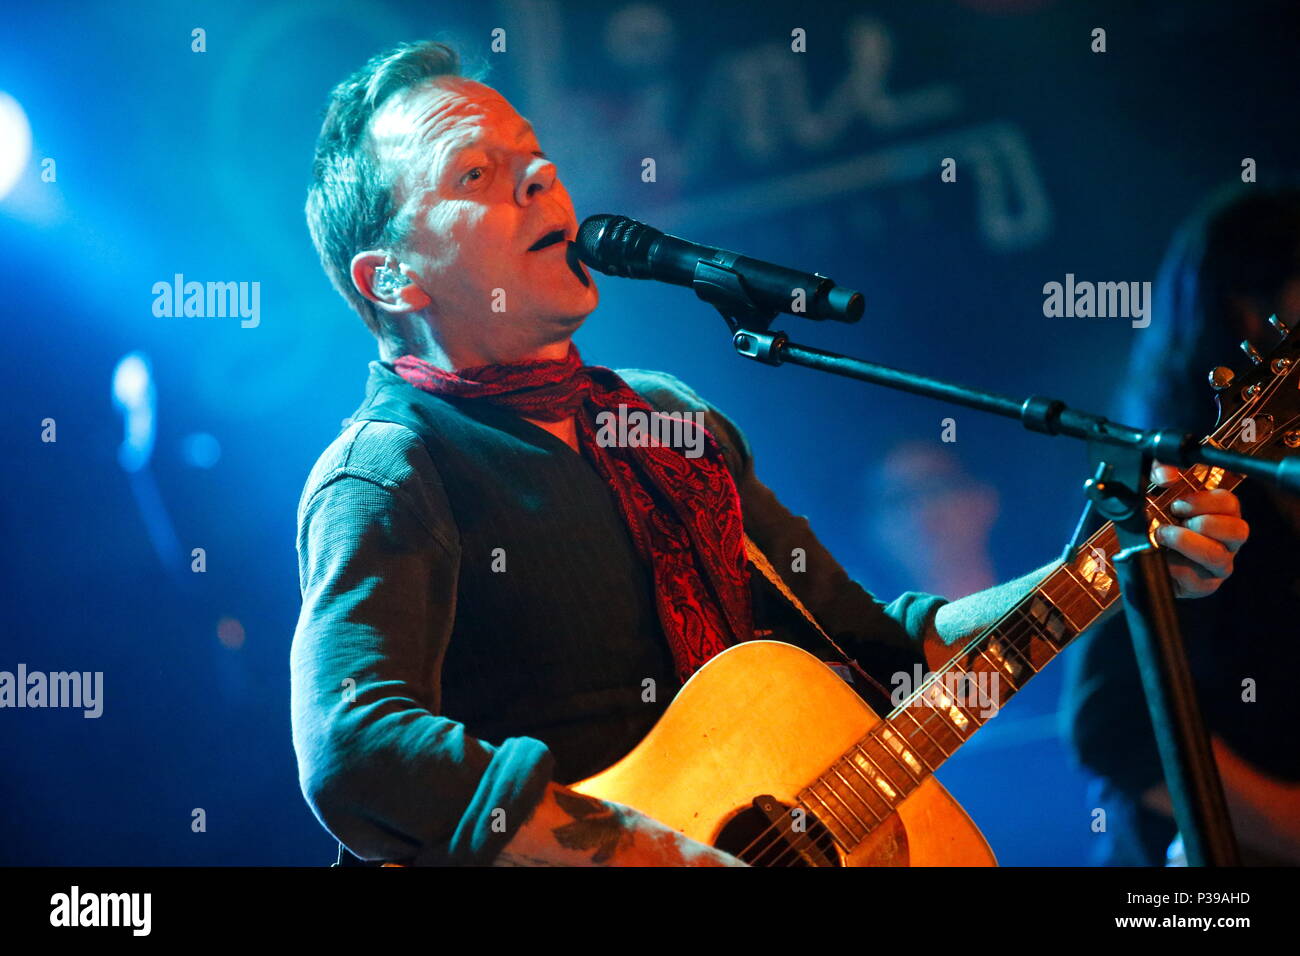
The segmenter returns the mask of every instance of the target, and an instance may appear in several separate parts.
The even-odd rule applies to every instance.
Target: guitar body
[[[754,641],[737,645],[716,656],[688,680],[656,726],[634,750],[611,768],[573,786],[582,793],[632,807],[696,840],[734,853],[751,842],[759,811],[752,808],[756,797],[773,796],[783,813],[796,805],[796,796],[881,720],[838,675],[815,657],[791,645],[770,641]],[[985,839],[958,803],[931,775],[859,846],[847,853],[837,849],[835,863],[845,866],[991,866],[997,863]]]

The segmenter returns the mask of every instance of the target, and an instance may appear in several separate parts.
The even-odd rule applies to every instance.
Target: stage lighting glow
[[[221,454],[221,448],[217,439],[209,433],[197,432],[186,436],[182,443],[182,455],[186,463],[193,467],[205,469],[211,468],[219,461]]]
[[[31,130],[25,113],[17,100],[0,90],[0,199],[4,198],[11,190],[25,169],[31,154]]]
[[[237,619],[227,616],[220,619],[217,626],[217,634],[219,642],[228,649],[235,650],[241,649],[245,641],[245,633],[242,623]]]
[[[115,368],[112,381],[112,391],[114,403],[124,416],[124,440],[119,449],[119,461],[128,472],[138,471],[148,462],[154,443],[155,394],[148,359],[142,352],[132,352],[123,357]]]
[[[141,352],[132,352],[122,358],[115,369],[113,379],[113,396],[116,403],[129,408],[137,406],[147,399],[150,376],[147,360]]]

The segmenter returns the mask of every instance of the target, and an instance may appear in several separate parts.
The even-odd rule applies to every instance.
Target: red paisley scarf
[[[602,446],[596,442],[598,413],[640,410],[647,415],[661,415],[609,368],[583,365],[576,348],[571,346],[567,358],[465,368],[454,374],[409,355],[398,358],[393,367],[407,382],[429,393],[450,397],[480,399],[533,419],[558,422],[576,415],[580,447],[613,491],[637,551],[652,566],[658,614],[671,650],[679,679],[684,680],[728,645],[752,638],[752,616],[739,496],[718,444],[703,428],[703,455],[687,459],[682,448],[646,445],[640,447]],[[699,427],[687,419],[685,429]]]

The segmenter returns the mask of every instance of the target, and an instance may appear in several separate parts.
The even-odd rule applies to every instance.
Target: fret
[[[905,714],[911,718],[916,727],[932,742],[937,750],[942,754],[944,759],[951,757],[951,752],[944,749],[925,727],[915,716],[910,709],[904,709],[898,713]],[[906,734],[903,738],[906,739]]]
[[[889,800],[884,800],[885,806],[883,815],[879,813],[868,803],[866,799],[839,770],[837,765],[832,765],[831,772],[838,778],[860,806],[874,817],[876,824],[889,815],[895,807]],[[863,826],[864,832],[870,832],[872,825],[854,809],[853,805],[831,785],[830,790],[836,795],[849,811],[852,816]]]
[[[1035,654],[1045,646],[1055,650],[1055,644],[1050,639],[1045,623],[1048,613],[1046,602],[1039,595],[1035,595],[1030,604],[1020,610],[1018,624],[1022,630],[1021,639],[1024,652],[1032,663],[1035,658]],[[1048,655],[1046,659],[1050,660],[1053,655]]]
[[[1011,686],[1013,694],[1018,692],[1020,688],[1015,682],[1014,678],[1018,675],[1018,670],[997,651],[997,657],[991,657],[987,649],[981,649],[976,652],[993,668],[997,674]]]
[[[1177,522],[1158,501],[1150,500],[1149,499],[1146,512],[1147,516],[1152,519],[1152,526],[1159,524],[1173,524]],[[1169,504],[1176,500],[1176,496],[1169,496]]]
[[[979,671],[969,666],[970,658],[963,655],[963,666],[955,666],[932,679],[925,695],[930,704],[960,738],[959,747],[982,725],[974,711],[969,707],[970,687],[978,685]]]
[[[1002,704],[1004,697],[1008,699],[1020,690],[997,666],[991,666],[987,655],[980,651],[979,656],[985,666],[980,667],[980,660],[976,660],[966,672],[966,685],[974,688],[975,708],[970,708],[968,695],[968,708],[973,710],[972,719],[975,723],[972,733],[984,725],[993,715],[985,716],[985,712],[991,705],[995,714]],[[1009,693],[1004,693],[1002,689],[1004,683],[1010,687]]]
[[[1221,467],[1213,467],[1198,463],[1183,473],[1182,481],[1194,490],[1213,490],[1220,487],[1233,488],[1241,480],[1235,475],[1230,475]],[[1192,484],[1193,480],[1199,484]]]
[[[837,761],[805,792],[824,807],[830,819],[823,821],[841,845],[855,847],[963,743],[1006,703],[997,690],[1005,680],[1011,697],[1106,607],[1106,599],[1114,599],[1113,579],[1106,565],[1088,550],[1106,542],[1108,536],[1099,532],[1076,557],[1092,561],[1082,578],[1063,564],[1008,612],[998,624],[930,679],[907,701],[841,758],[851,769],[847,777]],[[901,768],[906,776],[901,785],[896,771],[885,770],[889,761]],[[990,709],[994,712],[984,719],[974,712]],[[970,697],[973,688],[978,707],[972,707]],[[849,777],[855,774],[860,781],[856,787]],[[904,713],[911,724],[900,722]],[[1087,609],[1076,606],[1082,600]]]
[[[1075,561],[1074,574],[1104,607],[1106,600],[1117,586],[1117,581],[1112,573],[1107,550],[1100,546],[1085,547],[1076,556]]]
[[[861,838],[856,836],[830,804],[816,792],[816,782],[805,791],[812,795],[823,805],[839,827],[843,830],[845,837],[841,837],[835,833],[831,825],[831,820],[823,818],[820,814],[815,815],[830,831],[837,842],[846,847],[856,846]],[[817,782],[826,785],[824,778],[820,778]],[[834,796],[828,785],[827,790]]]
[[[853,763],[859,768],[861,772],[865,770],[863,763],[870,763],[881,777],[890,783],[898,791],[905,794],[921,782],[922,777],[914,774],[905,762],[900,758],[891,754],[892,759],[902,768],[907,778],[903,787],[899,787],[893,779],[885,771],[882,765],[870,756],[860,743],[853,746],[859,755],[853,758]],[[877,740],[877,746],[884,752],[888,753],[888,749]]]
[[[923,767],[926,773],[930,773],[942,763],[946,756],[938,746],[926,740],[918,740],[914,741],[890,720],[884,720],[876,730],[882,746],[887,746],[905,760],[909,755]],[[936,755],[931,759],[926,759],[925,750],[926,745],[932,746]]]
[[[1005,675],[1001,668],[990,667],[987,656],[981,652],[979,656],[981,660],[973,662],[973,666],[968,669],[968,683],[975,687],[976,712],[974,716],[977,722],[977,729],[986,723],[992,716],[985,716],[984,712],[991,704],[996,714],[1004,697],[1009,698],[1019,691],[1019,687]],[[1004,684],[1010,688],[1009,692],[1003,690]]]
[[[928,703],[923,693],[915,698],[907,705],[907,710],[915,720],[927,730],[933,730],[936,743],[944,753],[945,759],[953,753],[966,739],[961,733],[946,717],[945,712]],[[951,742],[948,737],[954,738]]]
[[[964,742],[979,726],[974,717],[960,705],[958,696],[949,692],[940,679],[933,679],[923,691],[923,696],[929,701],[928,706],[937,712],[941,718],[946,718],[952,729]],[[960,677],[957,682],[961,682]]]
[[[1041,618],[1032,614],[1030,630],[1025,647],[1035,664],[1044,667],[1055,657],[1073,635],[1065,617],[1040,609]]]
[[[1096,604],[1099,612],[1105,610],[1105,605],[1095,597],[1085,583],[1077,577],[1069,565],[1062,565],[1060,570],[1064,572],[1074,584],[1077,592],[1084,592]],[[1070,623],[1076,633],[1084,629],[1080,626],[1075,624],[1062,610],[1061,613]]]
[[[1052,646],[1053,655],[1064,649],[1080,633],[1101,616],[1107,604],[1094,594],[1084,595],[1074,589],[1054,598],[1055,612],[1046,623],[1048,639]]]
[[[1005,701],[1018,692],[1019,686],[1007,675],[1007,667],[998,663],[980,646],[963,656],[962,695],[965,702],[963,706],[968,713],[972,726],[965,735],[966,739],[996,715]]]
[[[1030,595],[1028,613],[1040,633],[1041,638],[1051,644],[1054,650],[1058,651],[1085,627],[1100,614],[1095,615],[1091,620],[1078,624],[1064,611],[1059,602],[1055,601],[1042,590],[1041,586]],[[1066,632],[1067,628],[1075,632],[1063,641],[1062,637]],[[1049,583],[1054,583],[1049,577]]]
[[[999,636],[1008,629],[1002,626],[992,637],[988,644],[988,648],[997,655],[1004,657],[1002,653],[1003,648],[1011,650],[1031,672],[1031,676],[1036,675],[1040,671],[1034,665],[1030,657],[1023,652],[1017,645],[1014,639],[1009,639]],[[1017,668],[1016,674],[1017,678],[1021,672]]]
[[[860,758],[852,755],[850,750],[850,755],[843,758],[841,762],[845,763],[853,774],[866,784],[870,793],[885,804],[885,816],[889,814],[909,791],[899,791],[887,777],[874,777],[865,772]]]
[[[880,737],[881,731],[889,732],[890,739],[898,741],[897,735],[889,731],[889,721],[883,721],[856,746],[866,758],[880,765],[870,754],[867,749],[872,743],[883,754],[903,768],[904,772],[918,783],[933,769],[925,764],[922,759],[900,743],[897,750],[890,746]]]

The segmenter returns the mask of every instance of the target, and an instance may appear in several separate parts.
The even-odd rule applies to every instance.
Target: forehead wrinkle
[[[473,100],[465,97],[454,89],[446,89],[434,83],[408,89],[394,97],[382,106],[371,119],[369,130],[370,140],[376,145],[387,144],[408,149],[419,144],[428,144],[440,138],[443,132],[461,123],[482,118],[483,112]],[[433,94],[431,104],[426,97],[429,93]]]
[[[370,136],[373,147],[385,146],[381,162],[394,164],[391,185],[395,203],[400,210],[420,191],[420,186],[436,176],[454,153],[493,135],[490,128],[485,136],[479,125],[498,116],[507,117],[513,114],[519,121],[516,142],[536,133],[531,123],[516,113],[508,100],[488,87],[486,94],[477,96],[457,85],[446,86],[435,80],[409,89],[384,105],[371,120]],[[420,161],[422,152],[428,157],[428,162]]]
[[[509,101],[495,91],[487,87],[484,95],[478,96],[466,95],[465,89],[438,89],[434,104],[423,113],[416,124],[420,131],[421,138],[427,140],[441,135],[459,126],[485,122],[490,125],[495,120],[516,117],[522,124],[523,133],[515,139],[533,132],[531,124],[517,113]]]
[[[432,109],[414,99],[409,90],[406,95],[391,101],[372,117],[369,133],[372,150],[381,164],[387,166],[391,173],[389,177],[396,205],[400,210],[421,181],[427,178],[431,169],[441,166],[446,154],[453,145],[442,133],[455,125],[457,120],[469,119],[468,111],[451,96],[439,96]],[[420,162],[420,154],[432,148],[431,162]]]
[[[476,103],[462,100],[458,102],[453,98],[436,105],[421,117],[415,124],[415,132],[418,139],[423,142],[429,143],[459,128],[470,127],[475,123],[488,118],[488,113]]]

